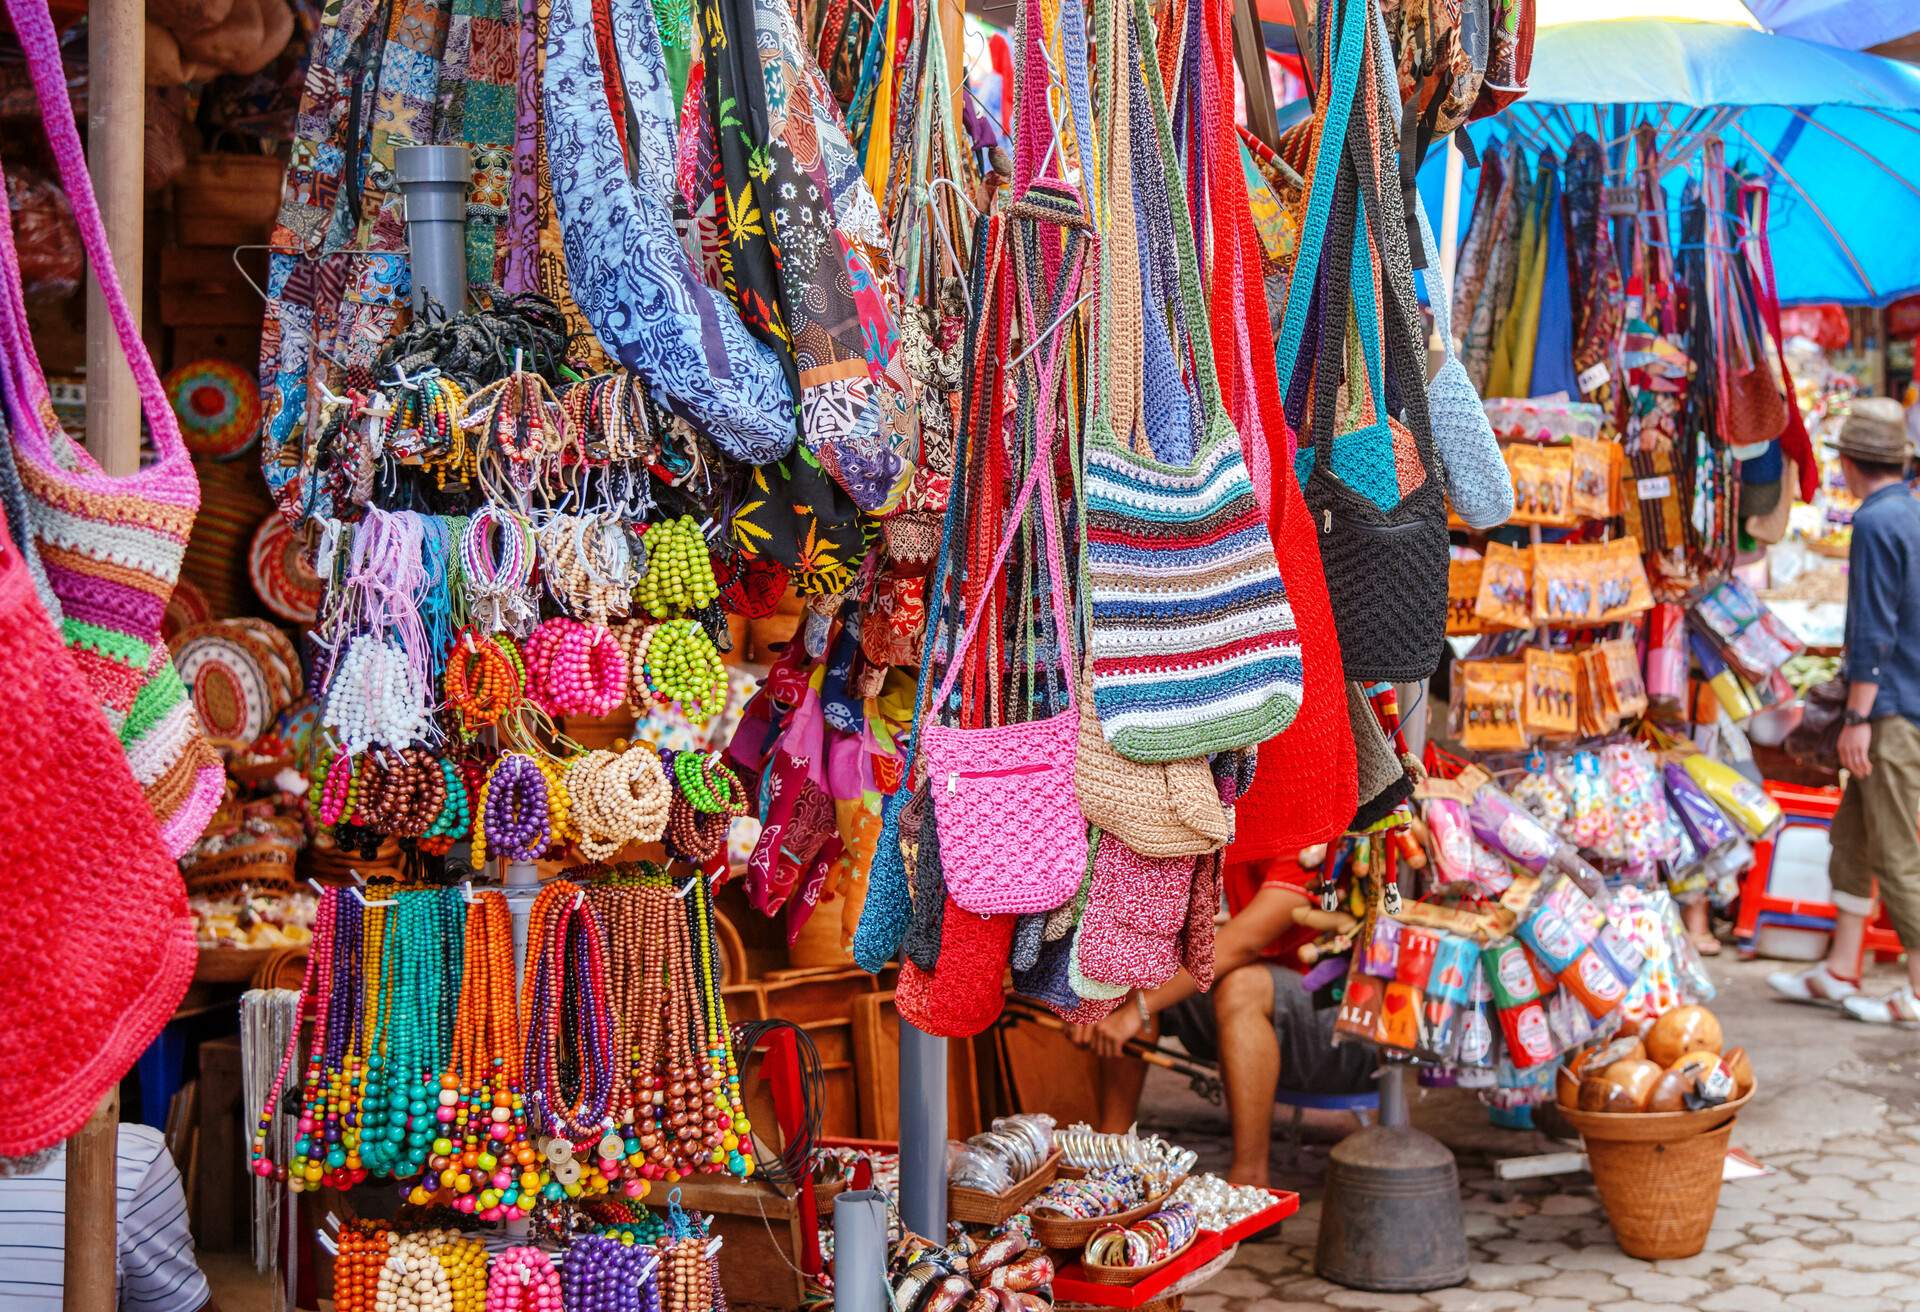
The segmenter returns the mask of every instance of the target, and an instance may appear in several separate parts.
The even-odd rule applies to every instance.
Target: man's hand
[[[1857,724],[1843,728],[1838,739],[1838,756],[1843,766],[1855,777],[1864,778],[1870,774],[1872,768],[1869,753],[1872,729],[1870,724]]]
[[[1144,1027],[1138,1008],[1131,999],[1091,1028],[1090,1045],[1095,1053],[1101,1057],[1112,1058],[1124,1055],[1124,1045],[1141,1033]]]

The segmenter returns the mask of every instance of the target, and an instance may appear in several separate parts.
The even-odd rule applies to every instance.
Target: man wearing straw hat
[[[1850,685],[1837,752],[1849,776],[1832,826],[1829,877],[1838,919],[1826,960],[1804,972],[1779,972],[1768,979],[1774,990],[1794,1000],[1838,1005],[1859,1020],[1883,1024],[1920,1025],[1920,980],[1920,506],[1905,483],[1913,450],[1900,404],[1886,397],[1855,400],[1835,442],[1849,490],[1861,500],[1853,518],[1845,634],[1845,675]],[[1859,990],[1865,929],[1875,909],[1875,888],[1907,954],[1908,981],[1887,996],[1869,997]]]

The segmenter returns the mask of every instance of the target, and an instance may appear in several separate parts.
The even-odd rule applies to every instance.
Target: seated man
[[[1275,1090],[1282,1085],[1301,1092],[1342,1093],[1368,1089],[1376,1065],[1372,1047],[1356,1043],[1333,1046],[1334,1006],[1319,1007],[1302,986],[1297,950],[1316,936],[1314,930],[1295,925],[1293,910],[1310,904],[1305,888],[1311,876],[1301,861],[1317,864],[1325,848],[1315,848],[1295,859],[1287,857],[1227,871],[1227,897],[1234,914],[1218,932],[1215,949],[1216,980],[1205,996],[1184,968],[1157,989],[1138,991],[1103,1021],[1076,1031],[1075,1039],[1101,1056],[1099,1131],[1122,1133],[1133,1123],[1147,1067],[1122,1055],[1123,1044],[1138,1035],[1152,1041],[1162,1028],[1180,1038],[1189,1053],[1204,1060],[1218,1059],[1222,1071],[1232,1131],[1232,1161],[1227,1177],[1236,1184],[1267,1185]]]

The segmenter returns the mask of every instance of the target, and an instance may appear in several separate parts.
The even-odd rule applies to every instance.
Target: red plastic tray
[[[1079,1261],[1067,1263],[1060,1268],[1053,1283],[1054,1300],[1116,1308],[1134,1308],[1150,1302],[1189,1274],[1216,1258],[1224,1249],[1295,1214],[1299,1206],[1298,1194],[1269,1188],[1274,1204],[1232,1225],[1223,1233],[1202,1230],[1182,1256],[1134,1285],[1107,1285],[1084,1280]]]

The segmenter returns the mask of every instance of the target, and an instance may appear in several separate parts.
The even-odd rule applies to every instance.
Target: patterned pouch
[[[1223,892],[1223,855],[1216,853],[1200,858],[1196,863],[1185,922],[1179,938],[1180,964],[1185,967],[1202,992],[1209,990],[1215,977],[1215,956],[1216,920]]]
[[[968,914],[949,904],[938,969],[927,973],[910,960],[902,964],[895,995],[900,1018],[926,1033],[941,1037],[964,1038],[983,1032],[997,1020],[1005,1006],[1003,982],[1009,959],[1016,920],[1015,916]]]
[[[606,91],[607,73],[595,44],[590,0],[553,0],[548,23],[543,101],[545,140],[571,285],[602,344],[645,380],[673,411],[694,424],[730,457],[754,464],[782,458],[795,440],[794,398],[777,356],[743,326],[739,316],[697,276],[675,229],[674,132],[671,92],[655,17],[648,0],[610,0],[631,129],[625,137],[637,165],[630,175]]]

